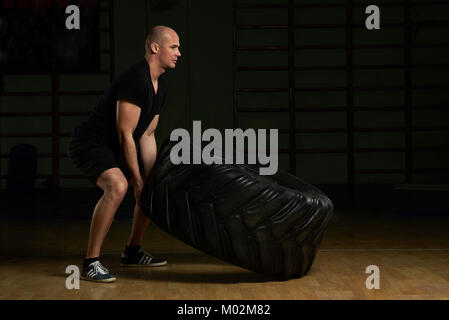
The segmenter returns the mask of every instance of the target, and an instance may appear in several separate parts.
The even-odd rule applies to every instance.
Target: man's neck
[[[158,61],[157,61],[150,56],[146,55],[145,54],[145,59],[146,59],[149,65],[150,69],[150,73],[152,81],[154,82],[158,80],[159,76],[165,72],[165,70],[159,65]]]

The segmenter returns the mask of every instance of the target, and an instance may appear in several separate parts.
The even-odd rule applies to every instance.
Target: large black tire
[[[154,223],[170,234],[195,248],[221,259],[247,269],[285,279],[304,276],[310,269],[333,211],[333,205],[330,199],[314,186],[280,170],[273,176],[260,176],[257,165],[206,165],[202,164],[190,165],[173,165],[170,159],[170,151],[175,142],[165,141],[159,152],[157,160],[142,192],[141,198],[142,210]]]

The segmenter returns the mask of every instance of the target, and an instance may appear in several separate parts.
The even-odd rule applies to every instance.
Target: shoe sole
[[[83,280],[93,282],[104,283],[108,283],[115,282],[116,280],[115,276],[114,278],[113,278],[101,280],[97,280],[81,276],[80,279]]]
[[[156,263],[150,264],[125,264],[121,263],[120,266],[125,267],[154,267],[163,266],[167,264],[166,260],[165,262]]]

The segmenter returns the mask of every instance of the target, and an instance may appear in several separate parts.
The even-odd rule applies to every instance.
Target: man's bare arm
[[[137,156],[137,152],[134,140],[133,139],[133,134],[138,122],[141,110],[138,106],[126,101],[121,100],[117,102],[117,127],[118,137],[123,154],[128,168],[132,177],[135,186],[143,186],[143,180],[141,176]]]
[[[148,177],[153,167],[156,160],[157,152],[157,146],[154,132],[157,126],[159,118],[159,115],[156,115],[142,136],[139,142],[141,158],[142,160],[144,176],[144,181]]]

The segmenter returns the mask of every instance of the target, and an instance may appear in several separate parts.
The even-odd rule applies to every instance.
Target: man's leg
[[[122,172],[119,168],[112,168],[103,172],[95,183],[105,192],[95,207],[91,223],[87,252],[83,264],[81,279],[99,282],[113,282],[117,279],[99,262],[101,248],[106,235],[110,228],[116,211],[126,194],[128,187],[127,181]]]
[[[146,216],[145,215],[137,204],[136,204],[134,208],[133,218],[133,222],[129,239],[127,245],[130,246],[140,246],[142,242],[144,234],[150,223],[150,219]]]
[[[111,168],[102,173],[97,180],[97,185],[105,192],[95,207],[91,223],[88,246],[87,251],[86,258],[90,258],[99,257],[101,248],[106,235],[112,223],[115,213],[126,194],[128,189],[128,185],[127,180],[119,168]]]
[[[143,213],[140,207],[136,204],[134,208],[133,224],[132,225],[130,236],[125,249],[121,256],[121,265],[131,267],[150,266],[150,267],[167,265],[167,260],[159,258],[153,256],[148,252],[141,250],[141,245],[145,232],[148,227],[150,223],[150,219]]]

